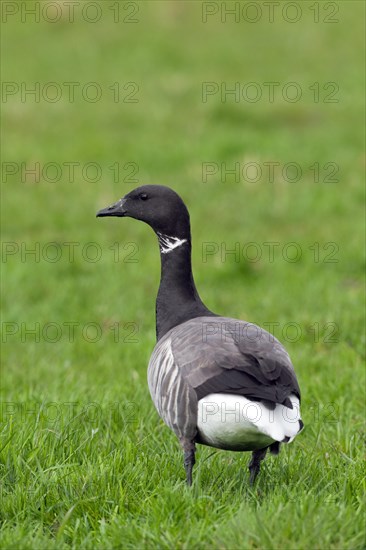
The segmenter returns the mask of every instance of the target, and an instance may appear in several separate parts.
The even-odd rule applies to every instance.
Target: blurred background
[[[344,3],[334,4],[338,10],[317,2],[318,13],[305,4],[291,9],[245,6],[249,3],[149,2],[85,3],[71,11],[64,2],[16,4],[3,5],[3,172],[3,236],[6,246],[3,260],[4,320],[18,323],[77,322],[137,322],[144,340],[154,333],[154,300],[160,273],[155,237],[148,228],[131,220],[95,220],[95,212],[139,185],[153,183],[173,186],[182,196],[191,211],[194,271],[203,300],[214,310],[258,322],[290,320],[302,324],[336,322],[345,339],[358,346],[355,327],[364,257],[360,245],[364,157],[362,149],[363,83],[363,7],[357,1],[347,10]],[[31,353],[45,355],[42,342],[19,347],[20,328],[16,336],[7,338],[15,357],[11,371]],[[62,339],[50,348],[72,361],[76,346],[63,346]],[[300,251],[285,246],[297,242]]]
[[[44,402],[110,403],[126,399],[144,403],[140,418],[152,412],[146,381],[146,366],[155,341],[155,298],[161,272],[156,237],[148,227],[129,219],[95,219],[95,213],[138,185],[154,183],[171,186],[181,195],[191,212],[194,275],[202,298],[209,308],[222,314],[252,321],[270,329],[289,348],[304,394],[304,422],[310,424],[331,402],[336,423],[342,414],[359,430],[363,399],[358,392],[364,348],[362,294],[364,255],[360,233],[363,228],[364,6],[361,2],[314,2],[277,3],[156,1],[152,2],[81,2],[71,8],[66,2],[2,2],[2,135],[2,269],[3,389],[15,422],[19,402],[41,407]],[[308,428],[308,448],[316,445]],[[25,439],[19,433],[17,453]]]

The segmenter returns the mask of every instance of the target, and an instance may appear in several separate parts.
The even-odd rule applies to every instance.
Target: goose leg
[[[184,452],[184,465],[186,473],[186,477],[187,485],[190,486],[192,485],[192,473],[193,467],[195,463],[195,451],[196,451],[194,442],[183,437],[183,438],[179,439]]]
[[[250,485],[253,485],[258,474],[259,474],[261,461],[265,458],[267,451],[268,447],[266,447],[266,448],[254,451],[253,450],[252,457],[252,458],[249,464],[250,480]]]

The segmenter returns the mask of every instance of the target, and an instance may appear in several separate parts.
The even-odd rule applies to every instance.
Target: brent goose
[[[277,455],[281,443],[290,443],[304,425],[300,417],[300,390],[290,357],[280,342],[268,332],[251,323],[216,315],[203,304],[196,289],[191,269],[191,239],[189,213],[180,196],[167,186],[145,185],[133,190],[114,204],[98,212],[97,216],[133,217],[150,225],[157,235],[161,258],[161,280],[156,302],[156,328],[157,342],[150,359],[148,369],[148,384],[153,401],[160,416],[178,437],[184,452],[184,463],[188,485],[192,484],[192,471],[195,460],[195,444],[199,443],[222,449],[238,451],[253,451],[249,467],[251,485],[255,480],[267,450]]]

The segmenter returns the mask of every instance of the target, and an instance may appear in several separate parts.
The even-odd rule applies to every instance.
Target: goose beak
[[[112,205],[98,211],[96,215],[96,217],[114,216],[121,217],[125,216],[127,215],[127,211],[124,206],[126,202],[127,198],[121,198],[118,202]]]

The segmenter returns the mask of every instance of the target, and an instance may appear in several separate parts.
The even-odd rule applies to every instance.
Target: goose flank
[[[189,213],[180,196],[168,186],[146,185],[133,190],[114,204],[99,211],[96,216],[131,217],[147,223],[157,235],[161,261],[161,279],[156,301],[156,332],[157,342],[148,364],[148,384],[152,399],[160,416],[178,438],[183,451],[187,484],[191,485],[197,443],[225,450],[253,451],[249,465],[250,483],[254,483],[267,450],[277,455],[282,443],[290,443],[303,427],[300,412],[300,390],[293,366],[286,350],[274,336],[254,324],[218,315],[209,310],[200,299],[194,281],[191,264],[191,237]]]

